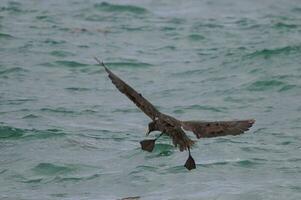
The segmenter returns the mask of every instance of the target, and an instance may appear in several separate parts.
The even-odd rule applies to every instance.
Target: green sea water
[[[230,1],[191,0],[187,1],[172,0],[160,1],[144,0],[140,1],[54,0],[48,1],[26,0],[0,0],[0,200],[44,200],[61,199],[72,200],[93,199],[113,200],[131,196],[138,196],[142,199],[198,200],[202,199],[211,200],[272,200],[276,199],[301,200],[301,14],[301,4],[300,0]],[[163,112],[184,120],[223,120],[256,118],[256,123],[247,134],[199,140],[191,152],[198,168],[188,172],[183,166],[188,152],[181,152],[173,147],[168,137],[161,137],[152,153],[143,152],[138,142],[145,139],[145,128],[150,120],[131,102],[113,86],[104,71],[94,60],[94,55],[105,61],[108,67],[140,92]]]

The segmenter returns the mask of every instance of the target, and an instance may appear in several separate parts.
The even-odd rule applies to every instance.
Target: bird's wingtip
[[[107,72],[108,70],[108,69],[104,63],[103,60],[101,61],[96,57],[94,55],[94,59],[98,62],[98,64],[104,67]]]
[[[92,57],[98,62],[98,64],[102,65],[103,67],[104,65],[103,61],[100,61],[96,56]]]

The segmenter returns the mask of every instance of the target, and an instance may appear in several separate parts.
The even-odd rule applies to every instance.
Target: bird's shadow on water
[[[174,147],[171,145],[169,144],[159,143],[154,145],[156,146],[155,147],[153,151],[148,155],[147,154],[147,158],[151,158],[168,156],[172,155],[174,152]]]
[[[152,152],[148,152],[144,151],[139,147],[138,146],[131,151],[120,156],[123,158],[128,160],[124,162],[128,162],[132,163],[130,164],[135,169],[128,169],[130,170],[129,174],[134,174],[139,173],[143,171],[148,172],[155,172],[157,173],[166,168],[165,164],[160,165],[158,162],[158,165],[153,165],[152,163],[157,161],[163,159],[162,161],[164,164],[166,160],[162,157],[169,157],[174,153],[176,149],[171,145],[169,144],[159,143],[155,145],[155,147]],[[136,164],[132,165],[134,162]]]

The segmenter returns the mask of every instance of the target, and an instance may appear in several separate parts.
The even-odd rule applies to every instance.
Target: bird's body
[[[249,129],[253,124],[256,121],[252,119],[246,120],[218,121],[214,122],[198,121],[182,121],[175,118],[166,114],[160,112],[146,99],[107,68],[104,63],[95,58],[98,63],[103,66],[109,77],[118,90],[124,94],[140,108],[146,115],[152,119],[148,126],[148,134],[153,131],[160,131],[161,135],[155,139],[149,140],[144,140],[140,142],[142,149],[150,152],[154,149],[155,141],[163,134],[168,135],[172,140],[174,145],[180,149],[180,151],[189,150],[189,156],[184,166],[190,170],[196,168],[195,162],[190,153],[190,149],[193,145],[194,141],[189,138],[186,134],[184,130],[193,132],[198,139],[201,138],[222,136],[229,135],[236,135],[241,134]]]
[[[182,126],[182,122],[175,118],[171,116],[164,114],[160,114],[158,118],[153,121],[152,124],[154,124],[154,127],[149,127],[150,131],[159,131],[162,133],[167,135],[172,138],[173,144],[177,147],[179,147],[180,151],[187,150],[191,147],[194,143],[186,134],[183,130]]]

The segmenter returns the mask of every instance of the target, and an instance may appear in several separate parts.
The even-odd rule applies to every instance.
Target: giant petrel
[[[160,112],[146,99],[139,93],[121,79],[106,67],[104,63],[95,58],[96,61],[104,68],[112,82],[120,92],[124,94],[140,108],[152,121],[148,124],[148,128],[147,135],[153,131],[159,131],[162,133],[154,139],[144,140],[140,142],[142,149],[151,153],[158,138],[164,134],[169,136],[172,140],[175,147],[179,147],[180,151],[188,150],[189,154],[188,158],[184,166],[189,170],[195,169],[196,167],[195,162],[191,155],[190,149],[193,145],[194,141],[189,138],[184,131],[184,130],[193,132],[197,138],[215,137],[229,135],[237,135],[241,134],[246,131],[252,126],[255,121],[254,119],[243,120],[221,121],[210,122],[204,121],[182,121],[175,118],[171,116],[164,114]]]

